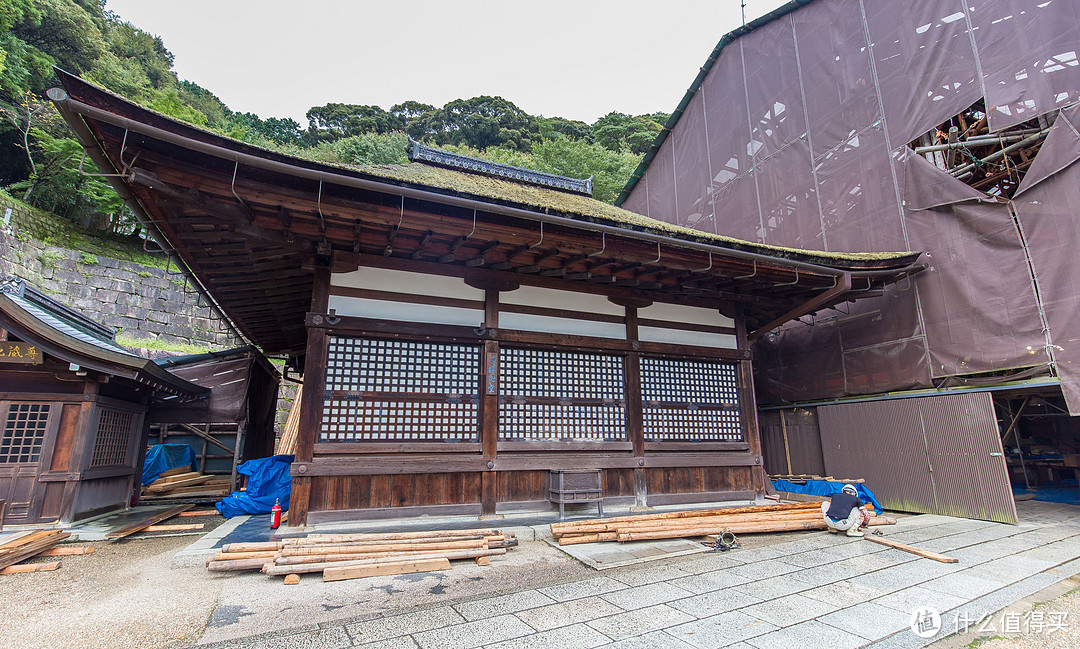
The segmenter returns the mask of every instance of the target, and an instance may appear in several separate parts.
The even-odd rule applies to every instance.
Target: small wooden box
[[[602,504],[601,469],[595,470],[554,470],[550,472],[550,482],[549,501],[559,504],[560,520],[565,518],[565,504],[588,503],[597,503],[599,516],[603,517]]]
[[[1069,467],[1080,467],[1080,454],[1063,454],[1063,460],[1064,466]]]

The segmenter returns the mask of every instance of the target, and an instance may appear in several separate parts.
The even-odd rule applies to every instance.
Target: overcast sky
[[[500,95],[530,113],[592,122],[609,111],[637,114],[673,111],[720,37],[741,24],[740,0],[619,0],[548,0],[528,2],[509,0],[211,0],[107,0],[106,8],[145,31],[161,36],[174,57],[177,74],[215,93],[231,110],[269,117],[291,117],[306,126],[306,109],[332,102],[389,106],[411,99],[439,106],[453,99],[485,95]],[[747,21],[783,5],[786,0],[745,0]]]

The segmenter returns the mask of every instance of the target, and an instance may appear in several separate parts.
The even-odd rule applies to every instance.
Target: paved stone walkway
[[[359,646],[375,649],[560,648],[593,648],[744,649],[757,648],[840,649],[921,647],[963,626],[964,621],[1000,610],[1080,571],[1080,508],[1031,506],[1021,525],[1008,525],[929,515],[901,518],[897,526],[884,528],[886,537],[959,558],[959,564],[944,564],[870,542],[822,532],[765,547],[689,556],[608,571],[583,579],[373,618],[324,623],[310,628],[209,645],[215,648],[333,648]],[[929,606],[940,612],[942,632],[926,640],[910,630],[912,610]]]

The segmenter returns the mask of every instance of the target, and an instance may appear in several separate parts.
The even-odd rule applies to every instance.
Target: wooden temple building
[[[188,404],[204,401],[210,390],[171,373],[154,362],[134,355],[115,344],[115,332],[94,322],[14,277],[0,280],[0,516],[8,523],[68,522],[127,506],[142,469],[148,409],[165,401]]]
[[[61,72],[62,86],[49,94],[92,158],[150,231],[244,338],[270,356],[285,356],[304,383],[289,524],[426,513],[489,514],[516,509],[550,508],[552,471],[597,471],[604,503],[650,505],[754,498],[763,491],[762,457],[756,421],[750,341],[785,322],[832,305],[882,293],[883,287],[920,271],[919,253],[826,253],[761,245],[663,223],[591,199],[590,183],[488,163],[412,144],[409,164],[368,167],[333,166],[263,150],[167,118]]]

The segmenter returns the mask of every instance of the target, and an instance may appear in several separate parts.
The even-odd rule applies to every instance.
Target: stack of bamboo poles
[[[0,545],[0,572],[8,573],[15,572],[33,572],[45,570],[54,570],[59,567],[59,562],[52,562],[45,564],[32,564],[28,566],[15,566],[15,564],[50,550],[63,540],[69,537],[69,533],[58,530],[33,530],[17,536]]]
[[[259,570],[271,576],[287,576],[287,583],[297,583],[299,574],[322,572],[324,581],[449,569],[449,560],[474,559],[481,565],[488,565],[488,557],[507,553],[505,548],[517,546],[517,539],[511,534],[489,529],[476,529],[372,534],[316,534],[274,542],[236,543],[227,545],[207,562],[208,570],[215,571]]]
[[[604,541],[627,541],[705,536],[723,532],[750,533],[783,532],[805,530],[822,530],[826,528],[819,502],[812,502],[712,509],[663,513],[556,523],[551,524],[552,535],[563,545]],[[895,524],[895,518],[871,517],[870,525]]]

